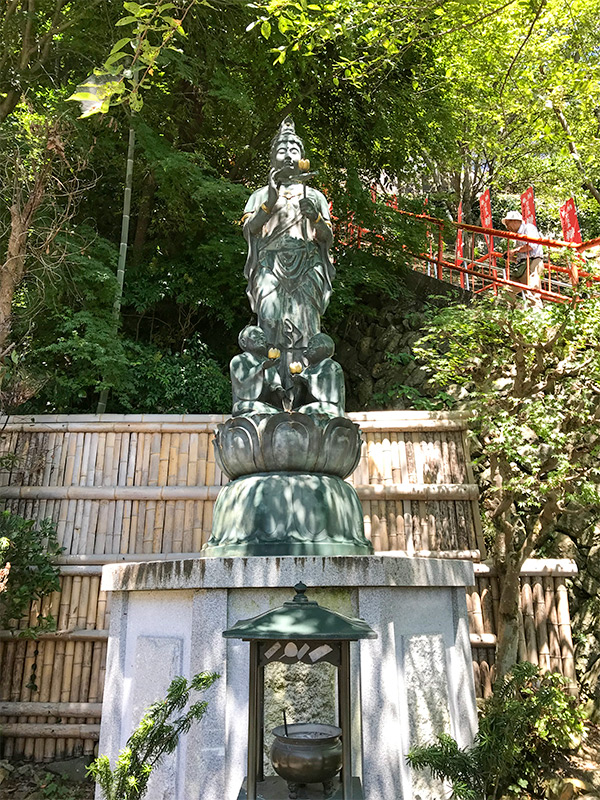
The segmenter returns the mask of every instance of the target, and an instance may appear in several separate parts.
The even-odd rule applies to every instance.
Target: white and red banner
[[[560,208],[560,218],[564,241],[580,244],[582,240],[575,203],[573,198],[569,198]]]
[[[493,228],[490,191],[488,187],[480,196],[479,199],[480,208],[481,226],[485,228]],[[486,235],[485,237],[489,251],[493,250],[493,237]]]
[[[523,219],[526,223],[531,223],[537,227],[536,221],[534,192],[533,187],[530,186],[521,196],[521,211]]]
[[[455,265],[458,266],[462,264],[463,258],[463,232],[462,228],[458,228],[457,235],[455,251]],[[463,214],[462,211],[462,199],[459,204],[457,218],[458,224],[462,223]]]

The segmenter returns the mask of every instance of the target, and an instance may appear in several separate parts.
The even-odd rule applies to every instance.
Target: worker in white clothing
[[[515,239],[514,247],[507,252],[511,262],[510,280],[532,288],[541,288],[541,280],[543,272],[543,250],[542,245],[531,242],[520,243]],[[530,239],[540,239],[538,228],[533,224],[524,222],[521,213],[517,211],[509,211],[502,221],[506,228],[513,233],[523,235]],[[541,304],[541,298],[537,292],[527,294],[529,298],[537,304]],[[514,287],[509,287],[510,291],[517,295],[520,290]]]

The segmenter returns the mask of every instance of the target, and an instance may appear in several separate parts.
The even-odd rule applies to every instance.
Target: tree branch
[[[589,191],[600,205],[600,193],[591,182],[588,177],[582,163],[567,120],[562,111],[559,107],[552,103],[552,108],[566,136],[568,148],[577,169],[582,177],[584,187]]]
[[[498,95],[502,96],[505,87],[513,67],[516,63],[525,45],[531,36],[538,20],[546,4],[546,0],[542,0],[528,31],[523,41],[519,47],[510,63],[501,85]]]

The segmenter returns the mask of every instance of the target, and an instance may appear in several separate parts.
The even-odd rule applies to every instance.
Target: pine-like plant
[[[182,675],[174,678],[167,691],[166,698],[151,705],[119,754],[115,767],[111,768],[108,756],[102,754],[89,766],[88,771],[100,786],[104,800],[140,800],[147,791],[150,775],[162,756],[175,750],[180,736],[189,730],[193,722],[200,720],[206,711],[207,701],[194,702],[183,715],[171,721],[172,715],[182,711],[189,701],[191,691],[200,692],[209,688],[220,675],[203,672],[195,675],[189,682]]]
[[[453,797],[459,800],[496,800],[509,791],[514,796],[537,790],[543,779],[551,772],[557,755],[574,747],[584,731],[582,708],[566,690],[566,680],[557,673],[542,673],[538,667],[528,662],[523,662],[514,666],[510,673],[495,684],[493,696],[485,702],[479,724],[479,729],[472,747],[462,750],[451,736],[441,735],[434,744],[414,748],[408,755],[408,762],[415,769],[429,768],[434,776],[452,783]]]

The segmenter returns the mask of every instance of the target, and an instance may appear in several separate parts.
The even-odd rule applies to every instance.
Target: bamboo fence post
[[[372,524],[371,501],[362,501],[363,515],[364,529],[365,537],[372,543],[375,549],[373,541],[373,537],[374,533],[372,529]]]
[[[398,501],[389,501],[385,503],[386,509],[386,521],[388,536],[388,546],[390,551],[398,551],[400,549],[398,538],[398,518],[397,511]]]
[[[208,541],[212,531],[213,511],[213,503],[208,501],[203,502],[202,531],[202,546]]]
[[[564,578],[558,577],[555,580],[556,604],[557,617],[559,629],[563,675],[569,679],[572,687],[576,687],[576,677],[572,636],[569,607],[568,593]]]
[[[215,468],[216,466],[215,461],[213,443],[212,445],[213,436],[207,436],[207,447],[206,466],[205,485],[211,486],[216,484],[215,475]]]
[[[484,627],[483,618],[483,614],[481,604],[481,598],[480,598],[477,585],[471,591],[472,624],[472,632],[482,635],[486,632]]]
[[[523,613],[523,624],[526,647],[526,660],[537,665],[539,662],[538,658],[535,620],[532,588],[530,581],[527,577],[522,577],[521,581],[522,585],[521,593]]]
[[[38,680],[37,670],[39,665],[40,642],[30,639],[27,643],[24,665],[20,697],[26,700],[31,700],[35,690],[32,685]],[[38,615],[42,612],[40,599],[36,599],[31,605],[28,617],[28,624],[32,627],[36,625]],[[22,751],[24,758],[29,760],[33,757],[35,746],[35,740],[30,737],[25,737],[22,743],[23,747]],[[29,716],[26,720],[29,723],[36,721],[36,717]]]
[[[62,687],[65,663],[66,646],[67,642],[58,640],[55,645],[55,658],[50,691],[50,702],[60,702],[62,694]],[[60,579],[62,584],[59,610],[57,620],[57,627],[62,630],[67,629],[73,582],[72,576],[65,576]],[[60,759],[64,756],[66,745],[66,741],[63,737],[55,741],[53,755]]]
[[[541,577],[534,577],[532,581],[534,612],[538,650],[539,665],[543,672],[550,671],[550,656],[548,643],[546,622],[547,618],[544,593],[542,581]]]
[[[560,634],[555,601],[554,580],[551,576],[544,576],[543,581],[545,599],[550,659],[550,666],[552,671],[556,671],[562,673],[562,665],[560,641]]]
[[[69,702],[73,699],[71,695],[71,691],[73,684],[78,678],[77,666],[75,660],[75,642],[68,640],[65,644],[65,652],[60,701],[63,702]],[[78,611],[81,593],[81,586],[82,580],[80,576],[74,576],[71,589],[71,594],[67,624],[67,629],[73,629],[76,627]],[[73,755],[76,744],[74,738],[68,737],[65,743],[65,756]]]
[[[205,501],[191,504],[193,509],[192,551],[196,552],[200,552],[203,542],[203,524],[204,506],[208,504]]]
[[[390,435],[390,451],[391,469],[392,483],[402,483],[403,481],[400,463],[400,451],[399,447],[398,434],[396,433]]]
[[[207,478],[207,470],[208,448],[209,436],[205,432],[198,435],[198,450],[197,473],[197,481],[196,485],[209,485]]]
[[[56,664],[56,658],[57,642],[53,641],[45,641],[42,686],[42,690],[40,693],[40,701],[45,702],[50,702],[52,698],[52,680],[54,671]],[[50,612],[58,624],[60,612],[61,592],[57,591],[52,594],[50,606]],[[54,740],[46,738],[43,743],[43,761],[51,761],[54,757],[56,748]]]
[[[483,698],[483,695],[481,681],[481,673],[479,661],[475,657],[473,660],[473,673],[475,689],[475,694],[476,698]]]

